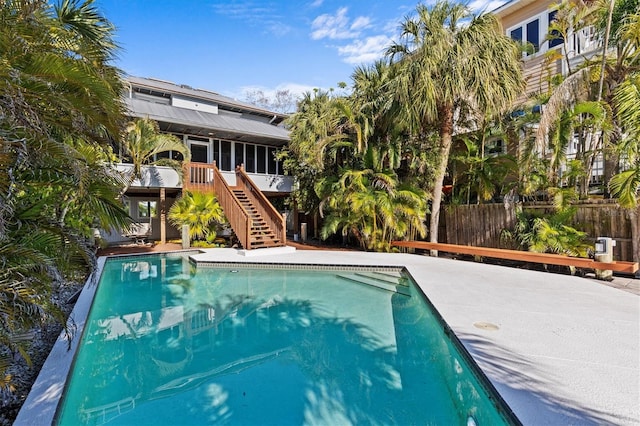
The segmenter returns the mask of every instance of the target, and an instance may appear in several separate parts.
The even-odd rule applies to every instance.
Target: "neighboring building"
[[[166,212],[185,187],[194,184],[211,184],[209,189],[213,190],[214,172],[211,166],[215,163],[229,186],[236,187],[236,167],[243,164],[246,174],[261,193],[271,200],[282,199],[292,191],[293,177],[284,176],[281,163],[275,159],[275,152],[289,141],[288,131],[282,125],[287,115],[270,111],[205,90],[154,79],[128,77],[126,81],[128,85],[125,101],[130,118],[149,118],[158,122],[161,131],[172,134],[184,141],[191,151],[191,163],[185,167],[184,183],[180,179],[177,172],[167,167],[145,167],[142,181],[136,180],[125,193],[131,216],[142,223],[151,223],[151,239],[162,241],[180,236],[179,232],[166,222]],[[127,238],[112,233],[107,239],[112,242]],[[168,152],[167,155],[180,160],[180,153]],[[118,167],[123,170],[130,166],[122,164]],[[231,213],[225,212],[228,218]]]
[[[566,75],[568,71],[564,49],[565,44],[562,39],[546,40],[549,33],[549,24],[554,20],[557,13],[553,6],[558,5],[560,1],[538,0],[511,0],[491,13],[499,18],[506,35],[519,42],[528,44],[529,48],[527,52],[523,53],[524,75],[527,85],[524,96],[529,97],[536,94],[547,92],[550,88],[550,78],[559,74]],[[571,32],[567,41],[567,56],[571,65],[574,70],[579,63],[599,52],[602,46],[601,41],[595,37],[595,32],[592,27],[574,32]],[[549,60],[547,55],[549,50],[557,49],[563,59]]]
[[[524,101],[536,95],[547,93],[551,90],[551,82],[553,77],[559,75],[566,76],[569,70],[566,59],[574,72],[581,62],[599,53],[603,47],[601,41],[597,36],[595,29],[591,27],[569,33],[568,41],[558,38],[549,41],[546,36],[550,33],[549,26],[555,18],[557,13],[554,7],[561,3],[558,1],[540,0],[512,0],[491,12],[499,18],[506,35],[517,41],[528,45],[528,50],[523,55],[523,71],[526,84],[526,89],[519,101]],[[604,166],[602,154],[598,154],[594,163],[589,184],[596,186],[603,182]],[[566,157],[568,161],[574,159],[580,148],[579,138],[576,134],[573,141],[567,148]],[[549,50],[558,50],[559,55],[549,56]],[[563,173],[567,166],[563,166]]]

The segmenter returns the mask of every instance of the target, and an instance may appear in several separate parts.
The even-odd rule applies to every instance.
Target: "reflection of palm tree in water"
[[[414,370],[400,357],[408,354],[432,363],[433,349],[428,348],[435,340],[435,331],[428,330],[412,335],[396,326],[395,335],[396,346],[385,345],[369,328],[353,320],[330,318],[320,314],[309,302],[273,297],[264,300],[244,295],[215,294],[216,281],[197,294],[191,292],[190,283],[172,281],[185,289],[170,306],[180,305],[185,310],[181,321],[165,335],[141,336],[134,341],[127,340],[138,358],[127,371],[128,395],[138,395],[137,407],[143,402],[197,389],[197,394],[202,395],[216,388],[226,398],[215,398],[216,404],[201,405],[203,419],[233,420],[246,409],[246,399],[242,399],[232,384],[240,376],[251,385],[256,370],[287,366],[287,371],[298,371],[303,379],[293,386],[303,386],[297,392],[304,400],[300,409],[310,419],[321,422],[331,420],[324,417],[327,412],[340,412],[344,420],[353,423],[415,423],[415,411],[421,411],[425,403],[424,387],[429,386],[429,381],[439,381],[436,374]],[[393,295],[394,323],[413,324],[423,321],[417,297]],[[289,384],[287,376],[269,385],[273,391],[270,397],[276,400]],[[153,362],[145,362],[143,348],[152,345]],[[180,347],[172,349],[173,343],[180,343]]]

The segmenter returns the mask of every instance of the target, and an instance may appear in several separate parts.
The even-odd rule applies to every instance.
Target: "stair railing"
[[[283,217],[273,206],[245,172],[243,164],[236,168],[236,185],[243,190],[249,199],[253,204],[282,245],[286,245],[286,232],[285,221]]]
[[[251,223],[248,212],[246,212],[220,172],[214,160],[213,164],[195,163],[186,163],[184,166],[184,177],[183,188],[189,190],[213,193],[215,194],[231,226],[243,248],[247,249],[251,249],[250,231]]]

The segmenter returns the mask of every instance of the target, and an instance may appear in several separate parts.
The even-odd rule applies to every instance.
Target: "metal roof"
[[[260,121],[251,119],[222,114],[217,114],[194,110],[129,98],[124,98],[131,117],[149,118],[159,122],[161,129],[165,131],[189,134],[248,142],[264,143],[272,145],[281,145],[289,140],[289,133],[286,129]]]
[[[195,89],[187,85],[180,85],[170,82],[156,79],[127,76],[126,81],[133,87],[143,88],[168,94],[179,94],[194,98],[198,98],[210,101],[218,104],[224,109],[239,111],[244,111],[268,117],[272,117],[277,124],[287,118],[289,114],[285,114],[267,110],[246,102],[239,101],[235,99],[204,89]]]

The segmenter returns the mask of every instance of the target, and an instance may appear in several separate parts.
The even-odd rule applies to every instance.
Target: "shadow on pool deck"
[[[573,402],[557,397],[552,390],[557,379],[553,377],[546,377],[525,357],[487,340],[482,336],[474,334],[461,334],[457,335],[487,376],[494,378],[494,385],[500,394],[512,394],[525,393],[534,397],[539,403],[533,407],[516,407],[518,401],[526,401],[530,406],[531,398],[511,398],[511,408],[516,412],[535,411],[537,419],[554,418],[561,414],[566,420],[566,424],[595,425],[610,424],[613,419],[606,413],[596,410],[591,407],[578,406]],[[631,419],[623,419],[627,421],[634,421]]]

